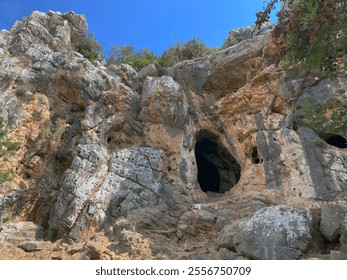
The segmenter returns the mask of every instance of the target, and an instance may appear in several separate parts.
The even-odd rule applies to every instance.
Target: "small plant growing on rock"
[[[346,133],[347,129],[347,106],[341,103],[337,103],[329,102],[323,105],[319,105],[315,102],[309,101],[307,99],[297,111],[298,114],[301,115],[303,120],[310,126],[322,129],[327,133]]]
[[[7,216],[2,219],[2,223],[6,223],[10,221],[10,218],[11,217]]]
[[[3,119],[0,116],[0,182],[9,181],[11,180],[11,173],[13,172],[13,168],[6,168],[4,167],[5,163],[9,161],[9,156],[13,156],[14,155],[16,150],[19,148],[20,144],[19,142],[13,142],[8,139],[8,133],[6,128],[5,127]]]
[[[48,120],[45,122],[45,126],[43,130],[43,135],[47,140],[48,138],[48,140],[52,138],[53,135],[51,127],[52,127],[52,124],[50,120]]]

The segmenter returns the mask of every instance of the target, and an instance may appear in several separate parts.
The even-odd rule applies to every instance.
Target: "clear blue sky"
[[[253,24],[255,20],[255,13],[263,8],[263,0],[133,0],[14,0],[0,0],[0,29],[9,29],[16,20],[28,15],[35,10],[46,12],[50,10],[64,12],[71,11],[86,15],[89,27],[89,32],[94,32],[97,40],[108,50],[112,44],[120,45],[129,44],[134,45],[136,49],[148,48],[160,55],[164,50],[173,45],[178,41],[184,42],[195,37],[203,38],[205,45],[218,47],[222,45],[230,30],[239,27],[247,26]]]

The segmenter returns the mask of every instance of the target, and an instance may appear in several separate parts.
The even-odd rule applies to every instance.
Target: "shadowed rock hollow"
[[[272,27],[268,25],[253,33],[255,27],[247,27],[230,32],[238,39],[236,44],[219,51],[215,55],[182,62],[163,70],[151,64],[138,73],[127,64],[105,66],[102,62],[91,62],[73,49],[80,38],[86,35],[87,23],[85,17],[71,12],[65,14],[34,12],[8,30],[0,30],[0,113],[6,124],[11,139],[21,143],[20,148],[3,167],[13,167],[13,181],[1,182],[0,193],[1,226],[0,233],[0,256],[4,259],[150,259],[300,259],[313,257],[323,259],[344,259],[347,253],[347,176],[346,131],[334,128],[329,117],[318,123],[302,113],[303,104],[309,101],[323,106],[326,102],[342,109],[347,103],[347,78],[342,72],[337,78],[321,78],[301,75],[294,70],[288,71],[274,64],[273,57],[276,49],[271,40]]]
[[[202,191],[206,192],[210,191],[211,192],[224,193],[232,188],[240,180],[241,167],[227,150],[219,142],[217,137],[207,131],[200,131],[196,137],[197,141],[195,145],[195,153],[198,172],[198,182]]]

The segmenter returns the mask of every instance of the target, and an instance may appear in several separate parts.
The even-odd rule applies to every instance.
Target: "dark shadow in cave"
[[[235,159],[221,143],[215,135],[207,131],[202,131],[197,134],[195,148],[195,153],[198,171],[198,181],[202,191],[207,192],[214,192],[223,193],[230,190],[238,181],[240,178],[241,168]]]
[[[210,191],[211,192],[220,192],[220,181],[218,168],[205,157],[204,152],[204,146],[205,146],[211,143],[200,141],[198,142],[197,142],[195,147],[196,154],[196,158],[198,170],[198,181],[202,190],[202,191],[206,192]]]
[[[343,137],[338,135],[334,135],[334,136],[329,137],[326,141],[327,144],[334,146],[338,148],[347,148],[347,140]]]

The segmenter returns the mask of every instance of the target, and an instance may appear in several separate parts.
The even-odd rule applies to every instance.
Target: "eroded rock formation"
[[[274,65],[273,56],[277,50],[271,41],[271,25],[256,33],[250,27],[231,32],[238,39],[233,45],[212,56],[182,62],[165,70],[151,64],[138,73],[127,64],[104,66],[101,62],[92,63],[74,50],[75,43],[86,34],[87,24],[84,17],[71,12],[64,14],[35,12],[6,31],[0,31],[0,113],[6,122],[11,138],[21,143],[20,148],[7,164],[14,168],[13,181],[0,183],[0,207],[3,223],[0,232],[2,258],[105,259],[135,258],[178,259],[256,259],[345,258],[347,239],[347,156],[346,145],[347,131],[332,127],[329,117],[318,122],[310,119],[303,109],[307,103],[334,106],[347,105],[347,75],[341,75],[331,79],[299,75],[295,70],[287,70]],[[33,236],[11,243],[11,229],[25,226],[40,229],[40,239]]]

